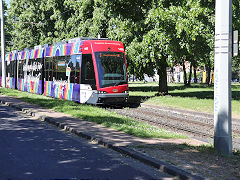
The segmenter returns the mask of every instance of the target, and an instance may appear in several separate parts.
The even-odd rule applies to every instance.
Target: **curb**
[[[74,134],[85,139],[96,142],[96,143],[105,147],[113,150],[137,160],[145,164],[153,167],[157,169],[162,172],[166,173],[170,175],[175,176],[182,180],[203,180],[204,178],[200,176],[191,174],[191,173],[181,169],[162,161],[158,161],[154,159],[136,151],[127,148],[122,146],[114,146],[113,144],[105,142],[102,140],[98,138],[93,137],[89,135],[71,127],[63,123],[58,122],[53,118],[52,118],[45,116],[40,116],[39,115],[38,120],[54,125],[57,127]],[[20,107],[11,103],[0,100],[0,103],[8,106],[18,110],[33,117],[34,117],[38,114],[29,109]]]

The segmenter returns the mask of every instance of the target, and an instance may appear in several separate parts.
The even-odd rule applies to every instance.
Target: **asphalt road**
[[[53,126],[37,120],[11,108],[11,107],[0,105],[0,179],[85,179],[159,179],[171,177],[141,163],[113,151],[87,141],[86,140],[56,128]]]

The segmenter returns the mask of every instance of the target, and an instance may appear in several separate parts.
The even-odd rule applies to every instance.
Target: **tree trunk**
[[[167,79],[167,75],[166,68],[164,69],[162,68],[158,70],[159,80],[159,89],[158,91],[160,95],[167,95],[168,93]]]
[[[174,71],[172,66],[171,69],[171,83],[174,83],[175,79],[174,78]]]
[[[134,67],[133,70],[133,82],[135,82],[135,78]]]
[[[194,70],[194,83],[197,83],[197,78],[196,67],[195,62],[193,66]]]
[[[167,95],[168,93],[167,77],[167,72],[166,70],[167,66],[166,57],[162,56],[164,57],[161,57],[165,59],[162,59],[158,70],[159,80],[159,89],[158,91],[159,95]]]
[[[190,69],[189,76],[187,84],[189,87],[191,83],[192,71],[192,63],[190,63]]]
[[[211,67],[210,63],[208,63],[206,69],[207,76],[206,80],[206,84],[210,85],[210,81],[211,71]]]
[[[184,78],[184,85],[187,85],[187,77],[185,65],[185,60],[183,60],[183,64]]]

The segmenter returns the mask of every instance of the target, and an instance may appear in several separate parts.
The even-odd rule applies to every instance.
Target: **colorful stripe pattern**
[[[6,77],[6,88],[16,89],[15,88],[15,78],[11,77]]]
[[[29,50],[18,52],[17,59],[19,60],[32,59],[43,58],[44,56],[44,48],[42,48],[38,49]]]
[[[67,83],[55,83],[51,81],[45,81],[44,88],[44,95],[47,96],[53,97],[66,100],[76,101],[80,102],[80,86],[79,84]]]
[[[63,44],[47,47],[46,50],[46,57],[63,56],[67,55],[80,54],[82,53],[82,45],[83,41],[79,42],[69,43]]]
[[[44,95],[47,96],[51,96],[52,84],[54,82],[50,81],[45,81],[44,84]]]
[[[15,88],[15,78],[13,77],[6,77],[6,88],[16,89]],[[5,61],[9,62],[10,63],[14,63],[10,61],[15,61],[17,58],[17,52],[15,51],[16,52],[6,54],[5,57]],[[6,72],[7,74],[10,72]],[[1,81],[1,85],[2,87],[2,83]]]
[[[18,90],[23,91],[24,91],[37,94],[42,94],[42,81],[40,80],[34,81],[30,81],[28,82],[21,78],[19,78],[18,81]]]
[[[24,91],[24,79],[20,78],[18,78],[18,90],[23,91]]]
[[[12,61],[17,60],[17,52],[12,52],[14,53],[9,53],[5,55],[5,61]]]
[[[64,56],[69,55],[80,54],[82,53],[82,49],[83,41],[78,42],[70,43],[69,43],[52,46],[46,48],[44,53],[44,48],[30,50],[22,51],[14,54],[8,54],[5,59],[23,60],[30,59],[43,58],[45,53],[45,57]],[[78,84],[69,83],[63,82],[59,82],[45,81],[44,84],[44,95],[53,97],[61,99],[76,101],[80,102],[80,85]],[[22,78],[18,78],[18,85],[17,89],[21,91],[25,91],[38,94],[42,94],[42,80],[31,81],[27,81],[27,79]]]
[[[77,54],[81,54],[82,52],[82,47],[83,41],[81,41],[79,42],[69,43],[52,46],[46,48],[46,57],[61,56]],[[16,52],[7,54],[6,57],[7,60],[17,60],[15,59],[21,60],[30,59],[43,58],[44,56],[44,48],[38,48],[40,49],[35,49],[22,51],[17,53]]]

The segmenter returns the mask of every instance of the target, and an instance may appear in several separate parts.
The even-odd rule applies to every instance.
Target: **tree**
[[[6,0],[3,0],[3,8],[4,22],[5,38],[5,51],[8,52],[11,50],[12,43],[11,40],[11,36],[12,26],[8,19],[7,10],[7,5],[5,1]]]
[[[9,18],[8,19],[11,24],[12,22],[13,31],[12,29],[11,33],[13,44],[13,49],[17,49],[20,50],[26,48],[30,48],[36,45],[48,43],[51,43],[54,38],[54,27],[55,21],[50,18],[52,14],[52,9],[47,7],[49,5],[47,0],[38,1],[36,0],[10,0],[10,7],[8,11]]]
[[[214,28],[214,0],[208,0],[203,1],[193,0],[184,0],[176,1],[164,0],[160,1],[152,0],[137,0],[133,1],[117,0],[44,0],[40,1],[34,0],[12,0],[9,12],[9,22],[12,22],[11,39],[14,43],[13,48],[18,49],[28,48],[35,45],[55,42],[76,37],[95,37],[99,36],[121,41],[125,44],[128,66],[128,71],[142,80],[145,73],[150,76],[154,75],[155,68],[160,76],[159,88],[159,92],[163,94],[167,94],[166,71],[167,66],[173,67],[176,63],[184,64],[185,61],[189,61],[193,67],[202,66],[206,67],[209,74],[213,66]],[[233,22],[235,28],[239,29],[239,14],[238,9],[239,5],[239,1],[233,0]],[[190,86],[191,80],[191,72],[189,77],[185,76],[185,84]],[[239,60],[235,57],[236,67]]]
[[[71,0],[65,0],[64,5],[69,8],[72,8],[73,12],[71,18],[70,16],[66,23],[67,34],[69,34],[69,37],[98,37],[99,34],[101,36],[99,37],[107,38],[107,30],[109,26],[109,22],[111,18],[111,12],[106,0],[88,0],[90,1],[83,0],[79,1]]]
[[[239,32],[240,28],[240,11],[239,13],[240,2],[237,0],[233,0],[233,30],[238,30]],[[232,66],[233,78],[238,78],[240,83],[240,74],[239,76],[240,68],[240,57],[239,55],[235,57],[233,57],[232,62]]]
[[[176,34],[171,34],[174,36],[178,36],[180,47],[179,51],[183,52],[178,58],[189,61],[191,65],[195,64],[195,65],[201,62],[205,63],[209,73],[210,73],[213,62],[213,58],[212,54],[214,41],[214,10],[209,7],[214,7],[214,2],[210,1],[206,4],[202,4],[200,1],[193,0],[189,1],[181,1],[181,5],[169,7],[168,14],[171,19],[175,24]],[[190,75],[189,80],[185,79],[185,84],[190,85],[191,76]],[[181,56],[184,57],[186,58],[181,58]]]
[[[210,56],[211,48],[208,43],[213,40],[212,31],[213,31],[212,20],[213,13],[212,11],[201,6],[198,0],[186,1],[185,0],[174,2],[164,0],[166,1],[158,1],[154,3],[151,10],[149,10],[145,18],[145,25],[146,25],[143,38],[136,38],[130,46],[132,48],[127,48],[131,57],[135,58],[134,65],[138,71],[140,70],[140,75],[144,73],[149,75],[153,75],[153,69],[156,69],[160,77],[159,86],[159,92],[162,94],[167,94],[167,84],[166,67],[167,67],[176,63],[183,63],[187,60],[194,64],[198,61]],[[190,84],[191,76],[187,82],[187,78],[185,78],[185,85]]]

